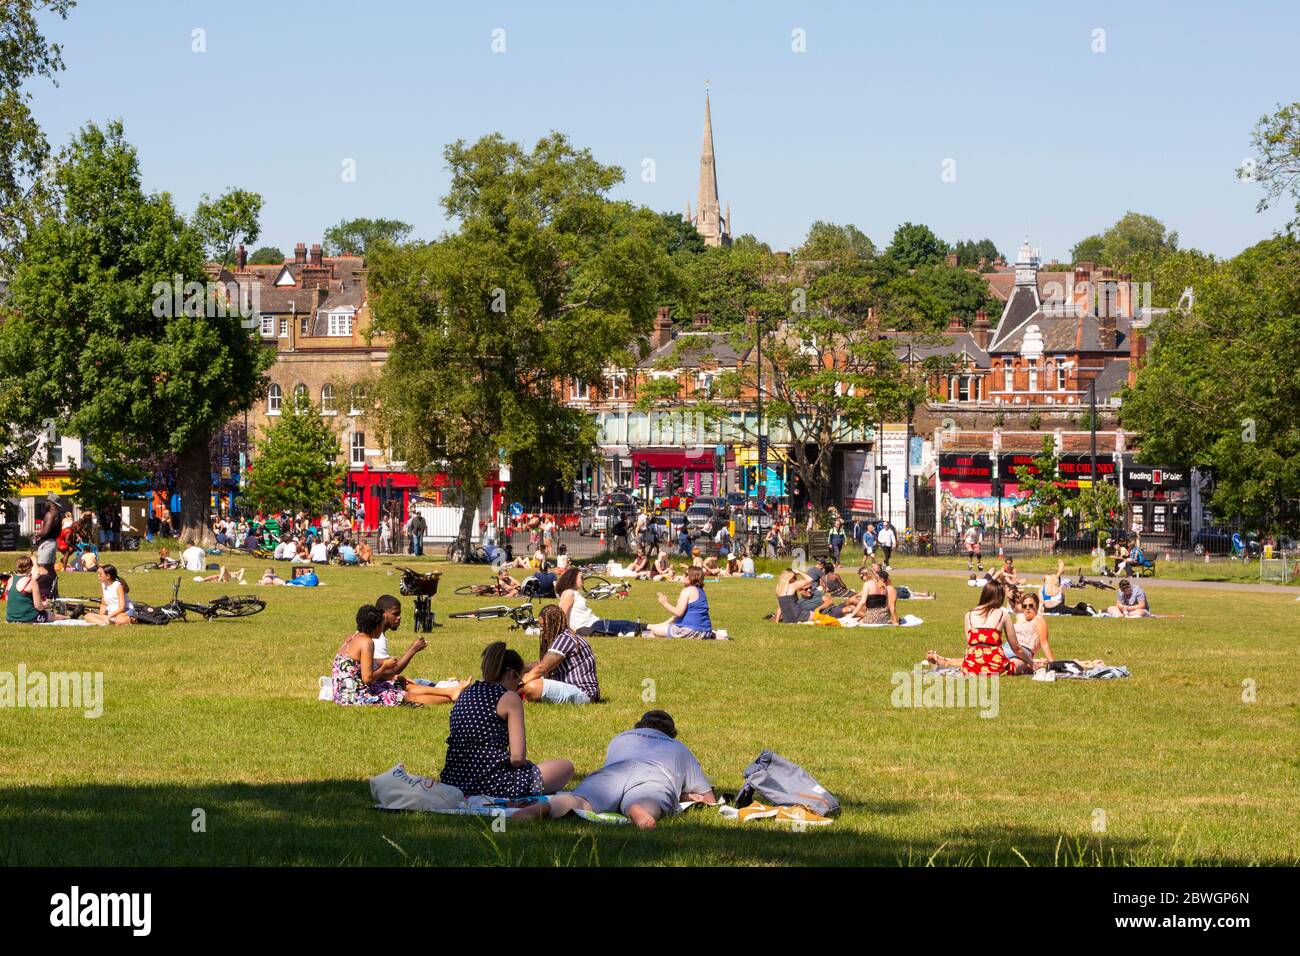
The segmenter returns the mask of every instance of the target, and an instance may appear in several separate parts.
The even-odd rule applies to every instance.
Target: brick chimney
[[[236,271],[245,271],[247,263],[247,255],[245,245],[241,243],[237,246],[236,255]]]
[[[1114,313],[1098,315],[1098,334],[1100,346],[1103,350],[1114,350],[1117,345],[1117,322]]]
[[[987,263],[987,257],[981,255],[978,259],[978,269],[981,271],[985,270]]]
[[[957,253],[950,253],[945,256],[945,264],[951,268],[956,268],[959,262]]]
[[[651,343],[652,349],[658,349],[672,341],[673,326],[669,307],[659,307],[654,322]]]
[[[1084,315],[1092,314],[1092,306],[1093,290],[1091,282],[1091,263],[1079,263],[1074,269],[1071,299],[1079,314]]]
[[[317,243],[312,245],[311,248],[310,260],[312,265],[318,267],[323,266],[322,249],[321,245]]]
[[[976,318],[971,328],[972,337],[979,348],[986,350],[991,340],[993,329],[985,310],[977,310]]]
[[[693,328],[699,330],[708,329],[710,326],[710,315],[706,312],[695,312],[693,319]]]
[[[1129,337],[1129,358],[1128,385],[1132,388],[1136,383],[1137,374],[1143,362],[1146,351],[1145,331],[1134,326],[1130,328]]]
[[[963,320],[957,315],[950,316],[946,331],[960,333],[966,330]]]
[[[295,245],[295,255],[294,260],[296,264],[300,266],[305,264],[306,260],[306,245],[300,242]]]
[[[1117,316],[1131,319],[1134,314],[1132,296],[1132,274],[1120,274],[1117,278],[1117,294],[1115,302]]]

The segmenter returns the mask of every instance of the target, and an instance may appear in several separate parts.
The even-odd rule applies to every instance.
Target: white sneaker
[[[718,629],[713,632],[714,638],[716,640],[729,640],[728,632],[724,629]]]

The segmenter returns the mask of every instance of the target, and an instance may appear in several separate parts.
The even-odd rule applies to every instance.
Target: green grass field
[[[98,720],[64,709],[0,709],[0,865],[452,864],[763,865],[836,864],[1294,864],[1299,861],[1300,697],[1292,658],[1300,635],[1300,604],[1293,595],[1150,589],[1157,610],[1184,613],[1183,620],[1053,619],[1051,641],[1058,657],[1100,658],[1132,668],[1127,681],[1035,683],[1023,678],[1001,681],[998,717],[984,720],[976,709],[908,709],[891,706],[892,673],[909,670],[931,648],[958,655],[963,640],[960,619],[975,594],[959,580],[909,573],[900,581],[939,590],[939,600],[902,602],[927,622],[916,629],[847,630],[773,625],[760,619],[774,605],[772,581],[724,581],[708,587],[716,626],[730,630],[732,643],[594,638],[606,702],[585,708],[531,705],[526,712],[530,758],[569,757],[581,775],[599,767],[607,741],[652,706],[668,709],[716,785],[734,793],[750,760],[766,746],[802,764],[842,800],[844,811],[832,826],[798,833],[766,821],[740,825],[698,808],[647,833],[568,820],[494,830],[479,819],[375,812],[365,780],[402,760],[412,772],[436,774],[443,758],[447,709],[343,709],[316,699],[317,679],[350,629],[356,607],[398,587],[392,565],[366,569],[327,568],[317,590],[183,583],[183,598],[261,591],[269,610],[248,620],[104,629],[0,626],[0,671],[102,671],[106,703]],[[484,644],[503,637],[532,660],[537,642],[499,622],[446,622],[407,673],[428,678],[472,674]],[[493,601],[451,596],[454,585],[486,578],[485,568],[449,567],[434,607],[444,614]],[[638,582],[630,599],[599,607],[610,616],[659,619],[653,585]],[[169,596],[173,573],[130,576],[133,599],[157,602]],[[64,595],[98,593],[93,576],[67,574],[61,584]],[[410,640],[410,600],[395,649]],[[206,816],[206,832],[193,832],[195,810]]]

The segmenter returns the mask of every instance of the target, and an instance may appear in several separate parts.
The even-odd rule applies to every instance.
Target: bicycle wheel
[[[132,566],[129,570],[132,573],[147,573],[154,570],[160,570],[159,565],[155,562],[148,562]]]
[[[456,619],[464,619],[483,620],[500,618],[509,615],[513,609],[505,605],[496,605],[468,611],[450,613],[448,617]]]
[[[219,598],[213,602],[213,616],[234,618],[254,615],[264,610],[266,606],[265,600],[250,596],[241,596],[232,598]]]
[[[590,576],[584,575],[584,595],[589,599],[600,599],[606,597],[611,593],[611,582],[606,578],[594,575]]]
[[[495,587],[488,585],[470,584],[468,585],[463,585],[455,589],[453,593],[459,596],[486,596],[495,592]]]

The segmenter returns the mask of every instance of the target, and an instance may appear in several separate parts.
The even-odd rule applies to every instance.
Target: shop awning
[[[634,467],[639,467],[642,462],[648,462],[651,468],[660,469],[676,468],[713,470],[714,464],[714,452],[710,449],[683,449],[681,450],[659,450],[633,451],[632,458]]]

